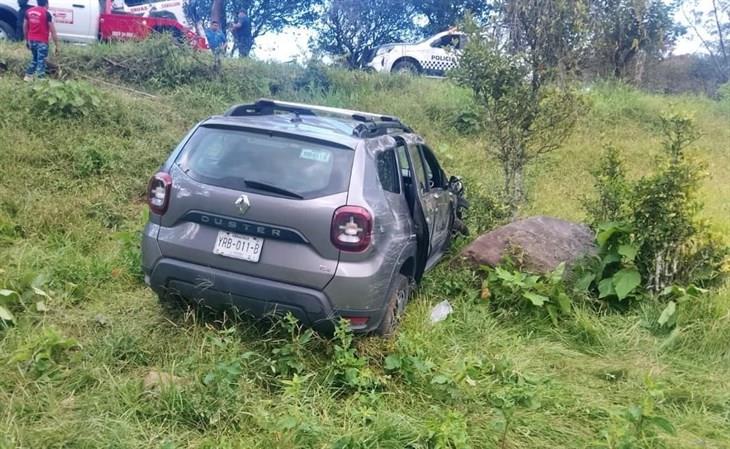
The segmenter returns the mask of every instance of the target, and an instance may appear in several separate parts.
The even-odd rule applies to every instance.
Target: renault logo
[[[239,208],[239,210],[242,216],[243,215],[247,212],[251,205],[248,196],[244,194],[243,194],[235,201],[235,205]]]

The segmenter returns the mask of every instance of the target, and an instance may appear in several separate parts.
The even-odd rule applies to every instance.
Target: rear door
[[[280,135],[262,134],[224,127],[200,127],[192,136],[171,169],[173,185],[169,207],[162,219],[158,242],[164,256],[238,273],[319,289],[324,288],[333,276],[337,267],[339,252],[330,241],[330,228],[334,210],[347,203],[347,194],[354,150]]]

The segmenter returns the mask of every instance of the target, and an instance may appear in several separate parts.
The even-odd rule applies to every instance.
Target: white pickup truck
[[[201,49],[206,48],[205,40],[177,20],[176,16],[165,10],[140,12],[136,14],[124,4],[120,7],[113,6],[111,0],[50,0],[49,7],[60,40],[79,43],[88,43],[105,40],[143,39],[155,32],[169,32],[181,39],[186,39],[193,46]],[[0,0],[0,39],[11,39],[21,34],[17,28],[19,9],[17,0]],[[29,4],[36,5],[33,0]]]
[[[464,33],[454,29],[451,29],[434,35],[416,44],[399,43],[382,45],[375,50],[373,58],[367,65],[368,69],[380,72],[407,72],[439,77],[445,76],[447,71],[457,66],[459,57],[466,43],[467,37]]]

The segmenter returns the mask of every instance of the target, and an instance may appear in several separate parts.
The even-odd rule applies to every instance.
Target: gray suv
[[[144,279],[163,301],[174,297],[216,307],[230,307],[255,316],[291,313],[304,324],[327,332],[338,318],[348,319],[353,330],[389,335],[406,304],[412,286],[443,257],[456,230],[461,229],[461,209],[466,207],[459,178],[448,179],[423,139],[396,118],[376,114],[260,99],[257,103],[234,106],[222,116],[210,117],[194,127],[150,180],[147,193],[150,213],[142,241]]]

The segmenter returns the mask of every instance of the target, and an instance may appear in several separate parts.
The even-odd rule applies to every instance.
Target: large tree
[[[618,78],[625,78],[632,74],[635,81],[640,82],[643,75],[644,64],[647,58],[660,58],[673,48],[676,41],[684,32],[684,28],[674,21],[673,17],[678,5],[676,1],[668,2],[664,0],[591,0],[591,15],[593,39],[592,44],[595,60],[600,68]]]
[[[730,0],[711,0],[707,8],[700,7],[698,0],[689,0],[683,10],[683,15],[696,36],[700,39],[712,62],[718,79],[724,83],[730,79],[730,50],[729,46],[730,30]]]
[[[413,7],[399,0],[371,0],[367,2],[360,0],[331,0],[322,18],[319,35],[311,44],[315,49],[339,58],[350,68],[362,68],[368,61],[372,49],[384,44],[402,41],[413,35],[414,25],[413,21],[414,15]]]
[[[423,28],[423,33],[427,35],[432,35],[453,26],[457,26],[464,18],[467,12],[477,20],[485,19],[488,14],[492,9],[491,2],[487,0],[409,0],[402,2],[411,4],[417,14],[425,18],[427,22]]]

